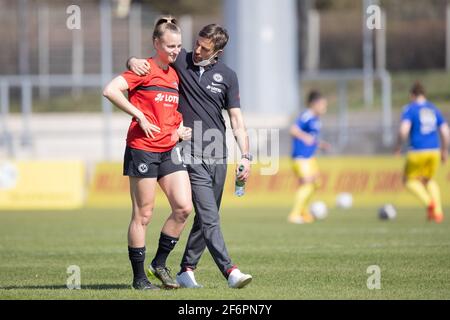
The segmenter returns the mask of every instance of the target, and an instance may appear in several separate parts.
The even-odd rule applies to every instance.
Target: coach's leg
[[[210,171],[213,172],[213,189],[215,197],[217,208],[219,210],[225,182],[226,179],[227,167],[226,161],[219,160],[210,166]],[[229,287],[234,288],[242,288],[249,284],[252,280],[252,276],[249,274],[245,274],[240,271],[237,266],[232,264],[229,258],[228,259],[227,264],[224,265],[226,269],[221,269],[224,276],[227,280]],[[223,241],[223,236],[220,232],[221,239],[212,239],[212,241]],[[224,248],[226,253],[225,243],[223,243]],[[228,252],[226,256],[228,257]]]
[[[195,268],[206,246],[210,252],[214,260],[222,273],[227,277],[227,272],[232,266],[224,241],[220,226],[220,220],[218,206],[216,201],[219,200],[215,193],[213,179],[216,175],[214,166],[209,166],[203,163],[202,165],[191,165],[189,169],[189,175],[191,182],[193,201],[196,214],[196,220],[188,240],[181,264],[182,268]]]
[[[136,283],[142,280],[147,279],[144,271],[145,251],[145,247],[146,229],[152,216],[153,210],[156,186],[156,178],[142,178],[130,177],[130,192],[132,203],[132,215],[128,230],[128,242],[129,258],[132,266],[134,279],[132,283]]]
[[[211,185],[212,183],[211,178],[204,164],[196,158],[189,155],[185,155],[188,157],[188,168],[190,183],[191,183],[193,204],[195,211],[195,215],[193,225],[190,232],[180,266],[181,266],[180,274],[185,271],[193,270],[196,268],[201,256],[206,248],[206,242],[205,242],[202,230],[202,224],[199,209],[195,200],[199,196],[194,196],[198,191],[197,185]]]
[[[200,259],[203,253],[206,248],[206,243],[203,236],[201,225],[201,221],[196,204],[193,204],[195,212],[194,221],[190,232],[188,238],[183,256],[180,264],[181,268],[180,273],[191,270],[195,270]],[[191,191],[194,193],[194,189]]]
[[[198,214],[201,221],[201,229],[205,243],[215,262],[224,276],[227,277],[228,271],[233,265],[229,256],[224,240],[220,225],[220,220],[219,213],[215,199],[215,195],[212,186],[193,186],[193,195],[197,214]]]
[[[227,165],[226,163],[224,164],[217,164],[212,168],[210,169],[214,169],[213,186],[213,191],[215,196],[215,200],[217,205],[218,210],[220,210],[222,197],[226,178],[227,170]]]

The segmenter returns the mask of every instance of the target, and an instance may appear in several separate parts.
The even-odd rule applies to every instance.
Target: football
[[[12,189],[16,186],[18,179],[19,173],[18,175],[18,170],[14,164],[6,162],[4,163],[0,163],[0,190],[5,189],[3,190]]]
[[[339,193],[336,198],[336,205],[338,208],[345,209],[350,209],[352,206],[353,202],[353,198],[351,193],[343,192],[344,193]]]
[[[397,214],[397,212],[395,208],[392,204],[384,204],[378,211],[378,215],[379,219],[384,220],[391,220],[396,218]]]
[[[313,215],[315,219],[320,220],[324,219],[326,218],[328,214],[328,210],[326,205],[324,202],[320,201],[316,201],[311,204],[309,209],[310,209],[311,214]]]

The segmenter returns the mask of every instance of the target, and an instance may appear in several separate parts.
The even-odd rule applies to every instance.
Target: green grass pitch
[[[253,283],[241,290],[230,289],[207,251],[203,256],[196,274],[198,282],[204,285],[204,289],[182,289],[174,291],[144,292],[131,290],[131,269],[128,261],[126,235],[129,218],[129,209],[98,210],[88,209],[64,212],[0,212],[0,299],[256,299],[450,299],[450,218],[439,225],[425,221],[425,211],[417,209],[400,209],[396,221],[379,221],[375,209],[331,210],[327,219],[310,225],[292,225],[285,222],[289,207],[275,209],[223,209],[222,214],[222,226],[228,249],[234,262],[244,271],[253,274]],[[161,226],[168,213],[167,209],[157,209],[148,230],[147,243],[147,263],[154,255]],[[174,273],[178,271],[179,262],[193,218],[193,214],[179,244],[169,258],[168,265]],[[81,271],[81,290],[69,290],[66,286],[69,265],[78,265]],[[366,268],[376,264],[381,270],[381,289],[368,290],[367,285],[369,275]]]

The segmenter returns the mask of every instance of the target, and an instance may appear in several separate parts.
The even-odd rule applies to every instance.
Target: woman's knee
[[[148,225],[152,217],[153,213],[153,207],[151,206],[141,206],[143,207],[138,207],[134,209],[134,211],[133,220],[134,220],[143,225],[146,226]]]
[[[173,212],[179,221],[183,222],[187,220],[188,216],[189,216],[193,209],[192,203],[191,202],[187,202],[187,203],[181,205],[174,209]]]

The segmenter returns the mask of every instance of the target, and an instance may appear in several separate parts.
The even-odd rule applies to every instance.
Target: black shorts
[[[163,177],[177,171],[187,171],[186,166],[182,160],[181,149],[176,145],[172,150],[165,152],[152,152],[131,148],[127,146],[125,152],[124,158],[123,175],[132,177],[149,178],[157,178],[158,180]]]

